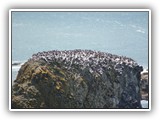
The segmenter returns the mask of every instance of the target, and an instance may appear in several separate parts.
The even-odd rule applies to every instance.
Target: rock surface
[[[149,83],[148,79],[149,81],[148,76],[149,78],[148,74],[148,70],[143,70],[145,71],[141,72],[141,83],[140,81],[141,87],[140,86],[141,90],[141,96],[142,98],[140,99],[144,100],[148,100],[149,95],[148,97],[149,91]]]
[[[25,108],[49,108],[53,109],[60,108],[107,108],[141,108],[140,99],[141,101],[140,88],[140,73],[142,69],[134,60],[121,56],[114,55],[107,53],[88,50],[77,50],[59,51],[53,50],[55,51],[44,52],[40,52],[34,55],[23,65],[19,71],[16,79],[12,88],[12,109]]]

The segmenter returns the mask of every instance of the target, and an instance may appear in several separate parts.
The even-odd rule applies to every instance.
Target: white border
[[[95,11],[93,12],[98,11],[107,11],[105,12],[112,11],[116,11],[114,12],[123,11],[136,11],[134,12],[139,11],[143,11],[141,12],[146,11],[152,12],[151,11],[150,9],[11,9],[8,11],[36,11],[34,12],[39,11],[54,11],[52,12],[57,11]]]
[[[12,111],[150,111],[151,109],[151,10],[149,9],[10,9],[9,12],[9,110]],[[11,109],[11,81],[12,83],[11,72],[12,72],[11,69],[12,65],[11,67],[11,54],[12,56],[11,51],[11,21],[12,23],[11,18],[11,12],[15,12],[13,11],[36,11],[34,12],[43,11],[54,11],[52,12],[58,11],[62,11],[60,12],[65,11],[92,11],[94,12],[99,11],[103,11],[107,12],[114,11],[116,12],[121,11],[121,12],[126,11],[130,11],[128,12],[133,11],[133,12],[140,11],[149,12],[149,24],[148,22],[149,26],[148,26],[149,28],[149,32],[148,30],[149,35],[147,36],[149,36],[148,40],[149,38],[149,49],[148,47],[149,51],[149,85],[150,83],[149,88],[149,109]]]
[[[12,60],[11,57],[12,54],[10,53],[12,52],[11,47],[11,11],[9,11],[9,108],[11,111],[11,84],[12,80],[11,75],[12,74],[11,71],[12,73],[11,68],[12,68],[11,63]]]

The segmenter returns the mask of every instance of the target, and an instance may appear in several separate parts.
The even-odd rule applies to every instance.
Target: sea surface
[[[135,60],[137,63],[145,68],[148,68],[148,12],[12,12],[12,64],[18,61],[22,63],[21,65],[12,66],[12,80],[15,80],[19,69],[24,62],[28,60],[32,55],[32,54],[43,51],[56,50],[63,50],[84,49],[88,49],[100,51],[129,57]]]
[[[142,66],[147,67],[148,65],[148,12],[12,12],[12,61],[24,61],[31,57],[33,53],[36,53],[42,51],[55,50],[87,49],[96,50],[125,56],[133,58],[136,61]]]
[[[148,108],[149,106],[148,105],[148,101],[146,100],[141,100],[142,109],[143,108]]]

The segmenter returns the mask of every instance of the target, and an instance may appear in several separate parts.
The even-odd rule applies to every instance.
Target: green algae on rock
[[[102,108],[106,109],[113,108],[141,108],[140,102],[141,98],[140,91],[140,72],[142,71],[142,67],[138,65],[135,61],[130,58],[114,55],[107,53],[88,50],[77,50],[59,51],[53,50],[55,51],[41,52],[35,54],[23,65],[19,71],[16,79],[12,88],[12,109],[27,108],[40,108],[61,109],[72,108],[77,109],[84,108]]]

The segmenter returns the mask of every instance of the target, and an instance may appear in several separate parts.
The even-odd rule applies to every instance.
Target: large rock
[[[140,72],[142,71],[142,67],[141,67],[134,61],[132,59],[121,56],[114,55],[107,53],[88,50],[72,50],[68,51],[58,51],[40,52],[32,56],[21,68],[18,73],[18,75],[12,87],[12,109],[23,108],[86,108],[141,108],[140,102],[141,98],[140,91]]]

